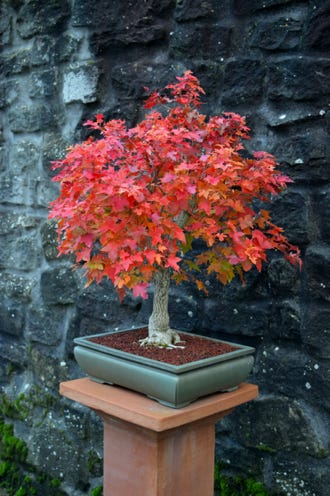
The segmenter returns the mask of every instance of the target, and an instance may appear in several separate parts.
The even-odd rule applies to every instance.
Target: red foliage
[[[268,201],[283,190],[291,179],[279,173],[274,157],[264,152],[259,152],[247,159],[242,140],[248,138],[248,130],[244,118],[237,114],[229,113],[208,118],[199,112],[201,88],[197,78],[189,70],[174,84],[170,84],[162,92],[153,92],[144,105],[146,109],[152,109],[138,125],[128,130],[122,120],[105,121],[99,113],[94,121],[87,121],[85,125],[100,132],[101,139],[90,138],[70,149],[64,159],[53,163],[60,173],[53,179],[61,184],[60,196],[51,204],[50,217],[58,220],[59,254],[75,253],[77,263],[83,264],[89,282],[107,277],[112,280],[118,290],[133,289],[134,294],[146,297],[146,289],[154,274],[159,268],[171,268],[175,279],[180,282],[204,267],[224,284],[232,280],[236,273],[241,275],[255,266],[260,270],[268,249],[280,250],[291,263],[300,263],[299,250],[288,242],[281,229],[272,223],[268,211],[254,207],[254,200]],[[184,257],[194,239],[202,239],[208,248],[193,260]],[[201,281],[194,279],[199,288],[204,289]]]

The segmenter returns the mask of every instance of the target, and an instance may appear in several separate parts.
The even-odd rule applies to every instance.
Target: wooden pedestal
[[[122,388],[95,383],[86,378],[61,383],[60,390],[62,395],[91,408],[104,419],[104,496],[213,496],[214,492],[213,483],[214,465],[215,423],[230,412],[237,406],[256,398],[258,393],[257,386],[250,384],[242,384],[232,392],[215,394],[201,399],[182,409],[174,409],[166,407],[142,395]]]

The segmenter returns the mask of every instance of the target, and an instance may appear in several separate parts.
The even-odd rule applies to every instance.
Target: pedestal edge
[[[99,384],[87,378],[82,378],[60,383],[60,394],[72,400],[80,403],[98,412],[159,432],[219,414],[219,418],[222,417],[222,413],[254,399],[258,396],[258,386],[248,383],[241,383],[236,390],[224,393],[218,393],[202,398],[183,408],[175,409],[167,407],[138,393],[115,386]]]

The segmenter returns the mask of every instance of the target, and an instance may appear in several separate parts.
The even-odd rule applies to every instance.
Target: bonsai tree
[[[51,205],[50,217],[58,221],[59,254],[75,254],[76,263],[83,266],[88,284],[110,278],[121,297],[128,288],[136,296],[147,297],[147,289],[150,283],[154,284],[153,310],[149,320],[149,336],[141,343],[165,346],[175,345],[180,339],[177,333],[169,328],[168,293],[171,278],[178,283],[191,278],[199,289],[207,291],[198,273],[204,269],[225,285],[237,275],[244,281],[244,274],[254,266],[260,271],[269,249],[280,250],[291,264],[300,264],[299,249],[288,242],[281,228],[273,224],[268,211],[261,206],[285,188],[290,179],[279,172],[274,157],[265,152],[249,154],[244,146],[249,130],[242,116],[231,112],[209,117],[200,112],[200,97],[204,92],[195,76],[188,70],[176,83],[170,84],[160,91],[153,91],[145,103],[146,114],[143,120],[132,128],[127,128],[122,120],[105,121],[101,114],[85,123],[98,137],[91,136],[83,142],[70,148],[63,160],[55,161],[53,167],[60,170],[54,180],[61,184],[59,197]],[[203,240],[206,249],[197,254],[191,250],[193,240]]]

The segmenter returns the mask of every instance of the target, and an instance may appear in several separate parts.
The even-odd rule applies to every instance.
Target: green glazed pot
[[[252,347],[221,341],[239,348],[234,351],[181,365],[174,365],[150,359],[92,342],[90,339],[95,337],[104,336],[105,334],[81,337],[75,339],[74,355],[80,367],[94,381],[116,385],[144,394],[151,398],[155,399],[162,404],[174,408],[181,408],[202,397],[214,393],[234,389],[247,378],[252,369],[254,361],[253,354],[256,349]],[[213,341],[220,341],[215,339],[207,338]]]

